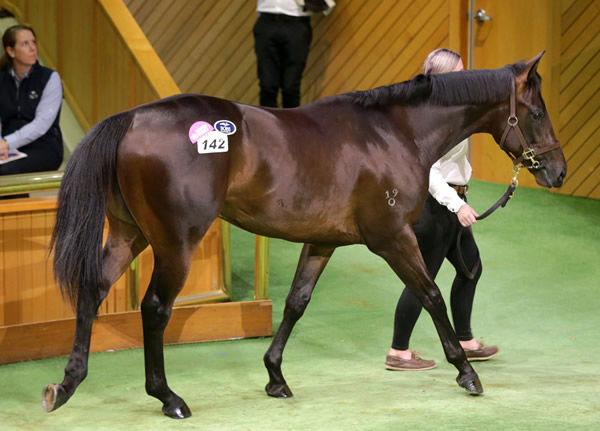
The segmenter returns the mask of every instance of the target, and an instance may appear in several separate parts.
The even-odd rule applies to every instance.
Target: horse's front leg
[[[279,398],[287,398],[293,395],[285,380],[281,371],[282,355],[287,341],[295,324],[303,314],[310,300],[312,292],[319,277],[336,247],[323,247],[310,244],[305,244],[302,251],[296,273],[289,293],[287,297],[282,322],[269,348],[264,356],[264,362],[269,375],[269,381],[265,389],[268,395]]]
[[[425,309],[429,312],[442,343],[447,360],[455,366],[459,372],[457,379],[458,384],[463,387],[471,394],[482,394],[483,389],[478,376],[467,359],[464,351],[461,347],[449,320],[445,303],[439,289],[431,277],[418,247],[417,241],[411,226],[405,225],[394,239],[386,238],[372,239],[366,243],[372,251],[383,258],[410,289],[417,295]]]

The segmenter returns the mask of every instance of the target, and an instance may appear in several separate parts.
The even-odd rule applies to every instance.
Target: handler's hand
[[[1,140],[0,141],[0,160],[4,160],[8,158],[9,154],[9,147],[7,142],[5,142],[7,141],[3,139]]]
[[[477,222],[476,217],[479,215],[469,205],[465,203],[465,204],[461,206],[457,213],[457,216],[462,226],[467,227]]]

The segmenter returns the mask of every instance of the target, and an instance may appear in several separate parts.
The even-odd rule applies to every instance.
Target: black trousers
[[[294,17],[278,14],[259,13],[259,17],[253,29],[260,91],[260,106],[277,107],[277,96],[281,88],[283,107],[287,108],[299,106],[300,102],[300,87],[301,79],[306,63],[312,38],[312,30],[309,17]]]
[[[24,158],[0,165],[0,175],[4,175],[25,173],[51,171],[58,169],[63,159],[63,147],[62,140],[46,137],[41,138],[20,148],[18,150],[28,155],[28,157]]]
[[[459,340],[466,341],[473,338],[471,330],[471,314],[476,286],[482,272],[482,267],[478,249],[471,228],[463,228],[460,224],[457,216],[435,200],[432,196],[428,194],[424,209],[414,228],[419,247],[431,276],[435,279],[445,258],[456,268],[456,275],[452,284],[450,302],[455,331]],[[399,350],[407,350],[409,346],[409,340],[422,308],[420,301],[414,293],[405,287],[398,302],[395,314],[392,348]],[[464,229],[461,241],[461,249],[465,264],[475,275],[472,280],[463,275],[459,265],[456,241],[459,229]]]

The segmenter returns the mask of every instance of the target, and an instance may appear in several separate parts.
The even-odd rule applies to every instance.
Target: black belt
[[[468,194],[468,190],[469,186],[467,185],[457,185],[448,183],[449,186],[456,190],[456,192],[460,195],[466,196]]]

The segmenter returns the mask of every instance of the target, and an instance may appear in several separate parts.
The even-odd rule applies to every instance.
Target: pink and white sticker
[[[210,123],[203,121],[199,121],[194,123],[193,123],[189,130],[189,138],[192,143],[195,143],[199,141],[201,137],[210,132],[214,130],[214,127]]]

